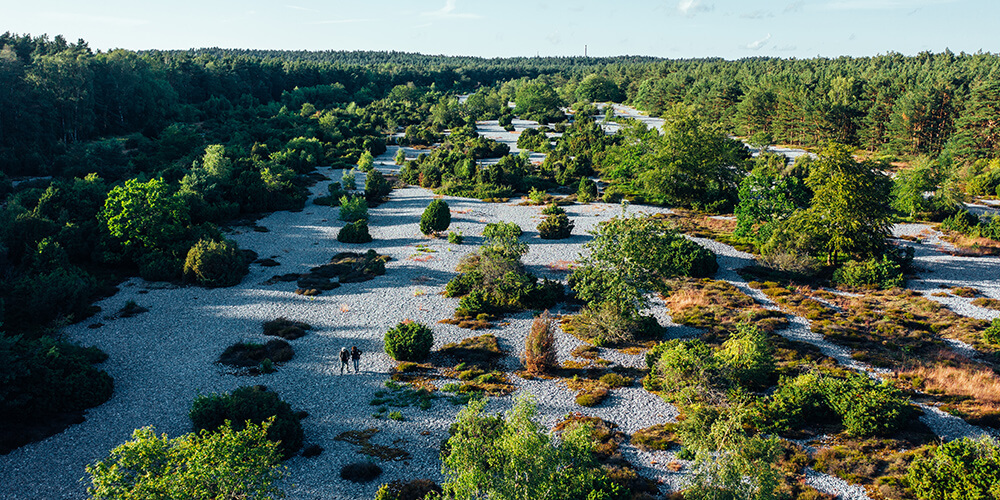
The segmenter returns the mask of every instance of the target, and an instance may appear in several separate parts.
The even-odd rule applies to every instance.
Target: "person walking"
[[[345,367],[347,368],[348,374],[350,370],[349,365],[350,354],[346,347],[342,347],[340,354],[340,362],[341,360],[340,371],[341,375],[343,375]]]
[[[356,374],[359,373],[359,361],[362,353],[357,346],[352,346],[351,353],[351,358],[353,361],[354,368]]]

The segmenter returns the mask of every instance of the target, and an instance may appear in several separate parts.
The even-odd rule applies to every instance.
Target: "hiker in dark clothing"
[[[340,373],[343,374],[346,366],[349,374],[349,366],[350,352],[345,348],[347,347],[342,347],[340,354],[340,359],[341,363],[340,368]]]
[[[355,373],[359,373],[359,362],[362,352],[356,347],[358,346],[353,346],[351,350],[351,358],[353,362],[355,370]]]

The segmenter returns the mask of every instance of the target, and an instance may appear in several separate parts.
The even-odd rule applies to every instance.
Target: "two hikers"
[[[353,360],[353,362],[355,373],[359,373],[359,361],[362,353],[357,346],[353,346],[349,352],[346,347],[342,347],[339,357],[341,362],[340,369],[340,373],[343,374],[346,366],[348,374],[350,371],[349,361]]]

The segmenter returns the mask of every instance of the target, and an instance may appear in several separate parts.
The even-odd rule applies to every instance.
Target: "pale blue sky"
[[[557,0],[374,0],[345,1],[327,0],[247,1],[179,0],[168,2],[105,0],[100,2],[0,0],[0,32],[64,34],[71,42],[83,37],[94,49],[182,49],[204,47],[325,50],[393,50],[431,54],[498,56],[553,56],[582,55],[586,44],[590,56],[643,55],[678,58],[719,56],[730,59],[754,56],[807,57],[865,56],[895,51],[909,55],[922,51],[1000,52],[1000,0],[661,0],[655,1]]]

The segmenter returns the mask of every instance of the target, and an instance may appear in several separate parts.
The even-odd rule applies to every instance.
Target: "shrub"
[[[88,490],[89,498],[100,500],[128,498],[234,498],[259,500],[284,497],[282,490],[276,486],[284,474],[276,444],[268,441],[270,422],[259,425],[252,424],[239,431],[224,427],[217,432],[204,431],[171,439],[164,435],[158,436],[152,427],[136,428],[131,440],[113,449],[106,460],[87,466],[86,471],[92,480]]]
[[[492,300],[487,290],[476,288],[469,292],[459,300],[458,311],[459,315],[464,316],[476,316],[480,314],[490,314],[498,307]]]
[[[374,169],[366,174],[365,189],[365,199],[370,203],[377,204],[391,193],[392,187],[382,174]]]
[[[990,438],[977,439],[963,438],[939,445],[926,457],[919,457],[911,464],[906,479],[916,496],[921,499],[948,499],[997,498],[997,486],[1000,482],[1000,447]]]
[[[376,495],[375,500],[424,500],[431,493],[443,493],[443,489],[438,485],[432,481],[427,479],[417,479],[404,483],[397,481],[393,481],[380,487]]]
[[[303,322],[289,320],[283,317],[263,323],[263,335],[276,336],[289,340],[295,340],[305,335],[306,331],[313,328],[308,324]]]
[[[603,384],[609,388],[613,389],[616,388],[629,387],[632,383],[632,379],[623,376],[617,373],[608,373],[601,376],[599,380]]]
[[[572,326],[574,335],[600,346],[627,343],[642,338],[654,338],[662,332],[662,328],[654,317],[637,315],[633,317],[624,315],[610,301],[583,308],[580,313],[572,318]]]
[[[994,318],[989,326],[981,333],[983,341],[995,345],[1000,344],[1000,318]]]
[[[644,386],[650,390],[663,391],[670,400],[685,402],[692,402],[702,399],[703,395],[710,393],[712,388],[712,381],[717,371],[717,363],[713,355],[712,349],[699,339],[684,341],[675,339],[659,344],[646,355],[646,362],[651,374],[644,380]]]
[[[888,381],[879,383],[863,375],[853,375],[846,379],[827,378],[822,386],[828,404],[840,417],[847,433],[854,437],[885,436],[890,435],[901,427],[907,415],[908,401],[901,392]]]
[[[354,197],[342,196],[340,199],[339,219],[346,222],[354,222],[362,219],[367,220],[369,216],[367,203],[364,197]]]
[[[347,224],[338,231],[337,240],[343,243],[351,243],[358,244],[371,242],[373,239],[369,232],[368,223],[366,219],[361,219]]]
[[[294,350],[287,341],[280,339],[273,339],[262,345],[260,344],[240,342],[230,346],[220,355],[218,362],[230,366],[245,368],[260,366],[268,360],[273,372],[273,363],[289,361],[294,355]]]
[[[551,203],[545,207],[542,211],[542,215],[551,215],[564,214],[566,213],[564,209],[555,203]]]
[[[448,236],[448,242],[452,244],[461,245],[464,241],[464,237],[461,232],[462,231],[457,232],[449,231]]]
[[[596,199],[598,192],[596,183],[587,177],[584,177],[580,179],[577,195],[577,200],[581,203],[589,203]]]
[[[903,273],[899,264],[887,256],[883,256],[881,260],[871,259],[862,262],[850,260],[834,272],[832,281],[837,284],[860,288],[873,288],[886,289],[901,287],[904,283]]]
[[[434,199],[427,207],[423,213],[420,220],[420,229],[423,234],[428,235],[437,232],[446,230],[450,224],[451,220],[450,210],[448,205],[443,199]]]
[[[771,385],[771,377],[774,371],[774,361],[771,348],[764,333],[755,325],[747,323],[740,323],[737,328],[723,344],[721,348],[715,355],[727,377],[734,383],[739,386],[752,389],[762,389]]]
[[[433,345],[433,334],[430,328],[417,322],[405,320],[386,332],[385,337],[385,352],[397,361],[422,361],[428,356]]]
[[[184,261],[171,253],[160,250],[155,250],[141,256],[138,260],[139,274],[144,280],[151,281],[173,281],[181,278],[184,267]]]
[[[236,431],[246,429],[247,423],[259,424],[274,416],[274,421],[268,429],[267,435],[268,439],[278,443],[280,451],[285,458],[292,456],[302,445],[303,433],[300,422],[288,403],[282,401],[276,393],[268,391],[260,386],[246,386],[235,389],[231,394],[216,394],[208,396],[201,395],[195,399],[189,414],[195,432],[206,430],[213,431],[225,425]]]
[[[346,171],[342,174],[341,183],[340,183],[343,189],[348,191],[356,189],[356,175],[353,169],[349,171]]]
[[[502,238],[507,237],[516,239],[524,232],[516,223],[501,221],[499,222],[486,224],[483,231],[483,237],[490,239]]]
[[[396,165],[402,165],[406,160],[406,155],[403,147],[399,147],[395,156],[394,157],[394,161]]]
[[[557,366],[557,360],[555,346],[554,326],[552,318],[547,310],[533,320],[530,331],[526,339],[524,361],[526,369],[529,373],[538,374],[546,373]]]
[[[537,227],[540,237],[544,239],[563,239],[569,237],[574,226],[574,223],[570,221],[565,213],[547,216]]]
[[[207,287],[224,287],[233,286],[240,283],[249,270],[248,263],[236,243],[229,240],[216,241],[210,240],[201,240],[189,250],[184,266],[184,279],[188,282],[194,282]]]
[[[793,378],[781,378],[775,392],[758,407],[758,427],[764,431],[786,431],[795,429],[806,423],[815,423],[829,421],[834,415],[831,408],[827,405],[821,384],[821,378],[814,373],[806,373]]]
[[[371,172],[373,169],[373,157],[370,151],[365,150],[360,157],[357,165],[359,169],[363,172]]]
[[[371,481],[378,477],[382,472],[382,468],[378,465],[369,461],[351,463],[343,466],[340,472],[340,478],[358,483],[366,483]]]

